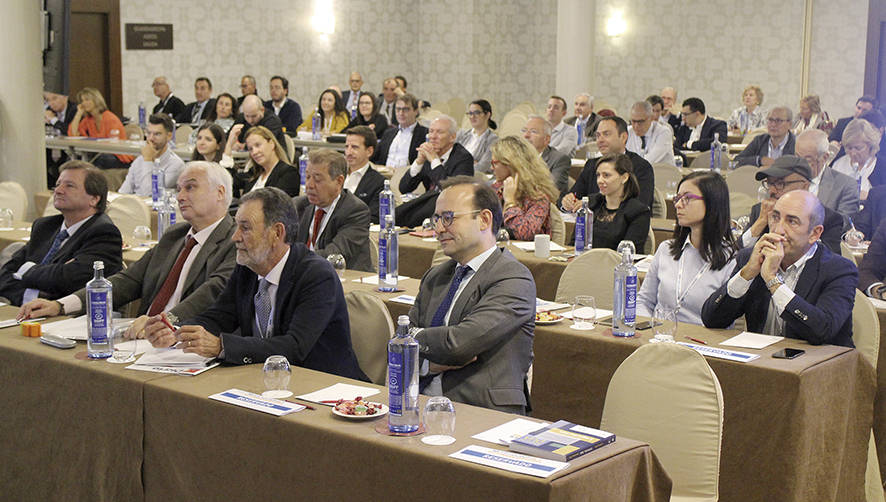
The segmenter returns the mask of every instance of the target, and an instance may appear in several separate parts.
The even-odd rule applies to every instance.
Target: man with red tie
[[[130,267],[110,277],[114,292],[114,308],[117,309],[134,300],[141,299],[138,317],[130,330],[130,336],[141,336],[148,317],[165,311],[179,319],[190,318],[205,310],[220,294],[235,265],[235,248],[231,238],[235,230],[232,217],[226,213],[232,198],[232,179],[228,172],[216,164],[207,162],[191,162],[178,179],[178,201],[182,217],[185,221],[169,228],[156,246]],[[20,318],[84,313],[85,288],[74,293],[54,301],[36,299],[24,305],[20,313]]]

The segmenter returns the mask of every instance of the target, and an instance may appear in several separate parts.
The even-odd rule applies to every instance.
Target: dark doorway
[[[122,89],[119,0],[74,0],[71,4],[71,31],[69,59],[69,73],[70,91],[73,96],[84,87],[95,87],[102,93],[110,109],[118,115],[122,115]]]

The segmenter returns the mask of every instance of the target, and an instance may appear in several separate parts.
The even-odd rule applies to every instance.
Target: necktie
[[[322,208],[317,208],[314,214],[313,227],[312,235],[310,240],[311,248],[314,249],[317,240],[321,222],[326,212]]]
[[[443,326],[446,315],[449,310],[459,286],[469,270],[472,270],[467,266],[457,266],[452,282],[448,291],[442,302],[433,316],[430,327]]]
[[[646,146],[646,142],[645,135],[644,136],[640,136],[641,142],[641,149],[644,149],[645,151]]]
[[[173,294],[179,281],[183,266],[192,249],[197,243],[193,236],[189,236],[184,247],[151,304],[147,313],[150,317],[151,316],[161,313]]]
[[[271,309],[271,300],[268,290],[271,283],[264,278],[259,281],[258,290],[254,298],[254,304],[260,335],[263,338],[268,338],[270,334],[268,327]]]
[[[63,241],[68,238],[69,235],[66,229],[61,229],[56,235],[53,241],[49,250],[42,260],[40,265],[49,263],[53,257],[57,252],[61,246]]]

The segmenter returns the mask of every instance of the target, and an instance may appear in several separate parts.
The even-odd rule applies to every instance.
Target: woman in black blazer
[[[388,126],[386,118],[382,115],[378,113],[378,103],[369,92],[361,91],[358,100],[357,114],[350,122],[347,127],[349,129],[356,126],[367,126],[373,129],[377,138],[380,138]]]
[[[592,248],[608,248],[616,250],[620,241],[629,240],[633,242],[638,253],[643,251],[649,233],[651,213],[650,208],[638,199],[639,188],[630,158],[623,154],[605,155],[597,164],[597,181],[599,192],[589,197],[589,206],[594,216]]]
[[[242,193],[247,193],[255,188],[268,187],[277,187],[293,197],[299,195],[300,187],[300,177],[298,169],[286,162],[287,155],[270,130],[263,126],[256,126],[249,129],[246,136],[246,146],[251,158],[247,163],[245,173],[238,175],[242,181]]]

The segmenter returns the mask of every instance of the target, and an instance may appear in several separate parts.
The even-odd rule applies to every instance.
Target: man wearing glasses
[[[529,404],[526,377],[532,358],[536,289],[532,275],[509,251],[496,247],[496,235],[502,224],[502,212],[496,192],[487,184],[479,182],[468,176],[457,176],[445,180],[432,217],[442,250],[450,260],[429,270],[422,279],[419,292],[409,313],[411,325],[422,329],[414,336],[419,344],[421,359],[421,393],[428,395],[443,395],[454,401],[525,415]]]
[[[682,124],[675,131],[675,145],[677,149],[683,150],[706,151],[710,150],[715,134],[719,135],[720,143],[725,143],[727,139],[727,125],[725,121],[706,116],[705,102],[696,97],[686,99],[683,103],[681,112]]]
[[[767,119],[767,133],[757,135],[743,151],[737,155],[735,159],[738,166],[749,165],[768,167],[778,158],[784,155],[794,155],[795,149],[796,137],[790,130],[793,118],[791,109],[785,106],[777,106],[770,110]]]
[[[737,253],[735,270],[731,278],[705,301],[702,311],[702,320],[707,328],[728,328],[738,317],[745,315],[748,331],[805,340],[813,345],[828,344],[852,347],[852,312],[859,271],[851,262],[817,242],[824,231],[825,209],[814,195],[806,191],[795,190],[786,194],[775,203],[768,218],[771,231],[764,234],[752,248],[746,248]]]
[[[762,236],[769,232],[770,217],[777,202],[783,195],[789,192],[799,190],[808,191],[812,177],[810,166],[807,161],[794,155],[784,155],[772,163],[770,167],[761,170],[756,173],[756,179],[762,181],[762,185],[768,192],[768,198],[754,205],[751,210],[749,224],[741,238],[741,245],[746,248],[754,246]],[[839,253],[842,232],[843,220],[840,214],[824,206],[823,230],[820,237],[821,241],[833,252]]]
[[[633,104],[630,110],[630,124],[628,128],[628,139],[626,145],[626,149],[639,155],[651,164],[668,164],[674,166],[675,162],[672,148],[673,134],[670,128],[655,120],[652,105],[647,101],[640,101]]]

